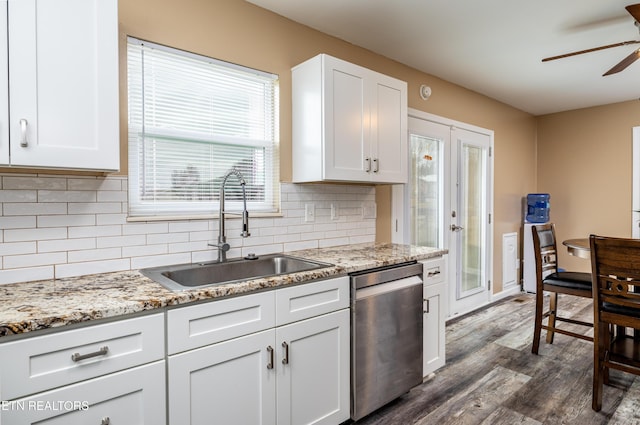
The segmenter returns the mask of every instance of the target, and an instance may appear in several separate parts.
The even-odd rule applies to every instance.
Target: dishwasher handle
[[[385,267],[377,269],[353,273],[351,275],[352,288],[357,290],[366,287],[396,280],[411,276],[423,276],[423,264],[414,262],[415,263],[407,263]]]
[[[358,300],[369,297],[401,290],[405,288],[417,285],[422,285],[423,281],[418,275],[405,278],[359,289],[355,290],[355,299]]]

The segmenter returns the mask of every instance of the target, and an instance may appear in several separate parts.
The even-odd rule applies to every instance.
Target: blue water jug
[[[527,208],[526,221],[533,223],[545,223],[549,221],[549,212],[550,204],[549,206],[550,195],[543,193],[539,193],[535,194],[527,194]]]

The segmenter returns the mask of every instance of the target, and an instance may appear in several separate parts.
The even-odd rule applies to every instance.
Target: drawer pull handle
[[[108,417],[103,417],[101,421],[101,425],[110,425],[110,418]]]
[[[287,343],[286,342],[282,342],[282,346],[285,350],[285,356],[282,360],[282,364],[286,365],[287,364],[289,363],[289,347]]]
[[[273,369],[274,365],[274,350],[271,346],[267,346],[267,351],[269,355],[269,362],[267,365],[267,369]]]
[[[426,314],[429,314],[430,312],[430,306],[429,299],[424,299],[424,300],[426,303],[426,310],[424,310],[422,311]]]
[[[21,136],[20,145],[22,147],[26,147],[28,146],[27,135],[27,125],[28,123],[26,119],[20,119],[19,123],[20,125],[20,132]]]
[[[439,269],[434,271],[430,271],[427,273],[427,277],[432,277],[437,275],[441,273]]]
[[[72,361],[76,362],[90,358],[105,355],[107,354],[109,349],[108,346],[103,346],[97,351],[90,353],[85,354],[75,353],[71,356]]]

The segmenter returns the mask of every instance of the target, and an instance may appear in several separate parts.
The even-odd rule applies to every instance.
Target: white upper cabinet
[[[118,23],[117,0],[8,0],[8,6],[0,15],[7,10],[0,28],[8,31],[8,53],[0,46],[1,59],[5,64],[8,56],[9,105],[8,110],[9,147],[6,138],[7,116],[6,105],[0,105],[0,163],[11,166],[114,171],[119,169],[118,38]],[[1,41],[7,31],[0,35],[0,44],[7,45]],[[5,77],[0,69],[0,77]]]
[[[7,37],[8,33],[7,20],[7,0],[0,0],[0,164],[7,164],[9,160],[9,132],[8,125],[9,121],[8,100],[8,71],[8,62]]]
[[[297,66],[292,69],[292,124],[293,182],[329,181],[345,181],[383,183],[407,183],[407,83],[396,79],[327,55],[321,54]]]

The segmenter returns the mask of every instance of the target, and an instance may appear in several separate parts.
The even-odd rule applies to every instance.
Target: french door
[[[492,132],[416,111],[412,111],[409,118],[409,184],[393,188],[393,226],[392,237],[394,241],[423,246],[431,246],[448,249],[449,291],[448,317],[465,313],[485,304],[490,300],[490,289],[492,257],[492,226],[491,222],[492,202]]]

